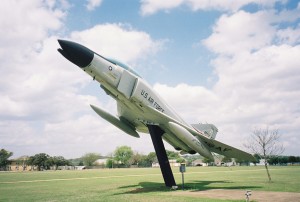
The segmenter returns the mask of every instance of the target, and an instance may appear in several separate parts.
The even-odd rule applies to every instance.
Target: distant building
[[[86,166],[74,166],[74,169],[77,170],[85,170],[86,168]]]
[[[82,170],[85,168],[81,168],[86,166],[59,166],[58,165],[57,170]],[[49,169],[51,170],[55,170],[55,166],[53,166]]]
[[[208,164],[203,162],[203,159],[197,159],[192,162],[192,166],[208,166]]]
[[[11,159],[9,164],[6,169],[6,170],[11,171],[29,171],[35,168],[33,167],[32,166],[27,164],[27,162],[29,158],[29,156],[22,156],[20,157],[15,159]]]
[[[214,165],[219,166],[223,165],[222,164],[221,159],[219,155],[214,155],[214,160],[208,163],[204,162],[205,160],[205,158],[200,156],[198,159],[194,160],[191,164],[193,166],[216,166]]]
[[[171,167],[180,167],[180,163],[178,163],[177,164],[176,159],[170,159],[169,162]],[[152,165],[152,167],[160,167],[159,163],[157,162],[153,162]]]
[[[260,159],[259,161],[260,162],[255,164],[251,162],[250,161],[250,166],[261,166],[265,165],[265,162],[264,164],[265,160],[264,159]],[[270,164],[268,163],[267,163],[268,166]]]
[[[97,165],[106,165],[107,158],[101,158],[99,159],[98,159],[92,164]]]

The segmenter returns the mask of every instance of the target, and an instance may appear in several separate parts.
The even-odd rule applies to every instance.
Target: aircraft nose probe
[[[94,55],[94,52],[84,46],[81,45],[77,43],[65,40],[58,39],[58,43],[60,44],[61,48],[57,49],[64,57],[73,63],[81,68],[83,68],[89,65],[93,59]]]

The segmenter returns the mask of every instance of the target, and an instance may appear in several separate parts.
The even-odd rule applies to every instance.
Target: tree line
[[[49,167],[52,167],[57,170],[58,166],[66,165],[71,165],[70,161],[66,159],[62,156],[51,156],[45,153],[41,153],[33,155],[27,158],[18,159],[14,160],[19,165],[23,166],[23,168],[26,166],[36,167],[38,171],[43,170],[47,170],[51,168]],[[10,166],[10,165],[13,160],[9,160],[9,159],[13,154],[13,152],[8,151],[4,149],[0,149],[0,170],[7,170],[7,167]]]
[[[39,153],[24,159],[16,159],[18,165],[23,165],[34,167],[39,171],[42,170],[48,170],[51,168],[56,170],[60,166],[96,166],[97,164],[95,161],[101,158],[107,159],[104,165],[108,168],[125,167],[129,167],[133,165],[140,167],[151,167],[153,162],[157,162],[157,158],[155,152],[151,152],[146,155],[134,151],[128,146],[121,146],[116,148],[114,152],[106,157],[101,156],[99,153],[87,153],[79,158],[75,159],[66,159],[62,156],[51,156],[45,153]],[[0,170],[7,170],[7,168],[13,161],[8,159],[13,155],[13,152],[8,151],[4,149],[0,149]],[[177,162],[183,162],[186,160],[179,156],[179,152],[167,151],[168,159],[176,159]]]
[[[290,165],[296,164],[300,164],[300,156],[272,156],[268,159],[268,163],[271,165],[283,165],[292,164]]]
[[[8,160],[13,154],[13,152],[8,151],[4,149],[1,149],[0,152],[0,170],[5,170],[6,166],[11,162]]]
[[[134,152],[131,147],[127,146],[120,146],[115,149],[115,151],[106,157],[105,167],[110,168],[124,168],[132,166],[141,167],[151,167],[153,162],[157,162],[157,158],[155,152],[150,152],[150,153],[146,155],[138,152]],[[82,165],[91,166],[96,165],[95,161],[101,156],[100,154],[92,153],[88,153],[81,157],[81,160],[78,165]],[[183,162],[186,160],[181,157],[180,156],[178,152],[170,151],[167,150],[167,155],[169,159],[174,159],[178,162]]]
[[[45,153],[40,153],[33,156],[30,156],[27,161],[27,165],[34,166],[36,166],[38,171],[43,170],[48,170],[51,168],[49,167],[54,167],[55,170],[57,170],[58,166],[63,166],[70,165],[70,161],[69,161],[62,156],[53,156],[53,157]]]
[[[45,153],[36,154],[25,159],[19,160],[20,165],[25,164],[34,167],[38,170],[47,170],[51,168],[56,170],[60,166],[97,166],[96,160],[103,158],[107,160],[103,166],[110,168],[123,168],[132,166],[139,167],[151,167],[153,162],[157,162],[157,158],[155,152],[151,152],[147,155],[135,152],[130,147],[126,146],[121,146],[116,148],[114,152],[109,155],[104,157],[97,153],[88,153],[76,159],[66,159],[62,156],[51,156]],[[300,162],[300,156],[268,156],[267,162],[271,165],[276,165],[299,164]],[[170,151],[167,150],[168,159],[175,159],[179,163],[186,163],[187,165],[191,165],[193,161],[201,158],[201,155],[194,155],[180,156],[178,152]],[[5,170],[8,165],[12,162],[8,159],[14,154],[13,153],[4,149],[0,149],[0,170]],[[255,164],[259,163],[262,155],[255,154],[254,156],[256,159]],[[232,159],[227,157],[223,157],[221,161],[225,163],[233,161]],[[211,163],[211,160],[204,158],[202,158],[203,163]],[[236,163],[250,163],[248,162],[240,161],[236,159]]]

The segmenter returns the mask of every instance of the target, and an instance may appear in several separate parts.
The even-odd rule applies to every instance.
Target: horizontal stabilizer
[[[253,155],[228,145],[220,142],[216,140],[208,139],[203,139],[204,144],[206,144],[210,151],[228,157],[237,159],[242,160],[250,161],[251,162],[256,160]]]
[[[93,105],[90,105],[93,110],[100,116],[104,119],[106,120],[117,127],[118,128],[128,134],[135,137],[140,137],[139,135],[132,126],[127,123],[126,123],[119,118],[111,114],[100,108]]]

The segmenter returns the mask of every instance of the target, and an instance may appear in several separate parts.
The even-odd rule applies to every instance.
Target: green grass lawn
[[[0,172],[0,201],[173,201],[199,201],[199,198],[183,196],[173,196],[171,191],[164,186],[163,180],[159,168],[140,168],[138,169],[111,169],[95,170],[73,171],[52,171],[30,172]],[[289,192],[300,192],[300,166],[270,167],[270,172],[273,180],[270,184],[267,180],[266,172],[263,167],[256,167],[187,167],[187,171],[184,176],[186,190],[198,191],[212,189],[229,189],[252,190],[274,191]],[[181,189],[181,173],[179,173],[179,168],[174,168],[174,173],[177,184]],[[201,201],[223,201],[225,200],[203,199]]]

